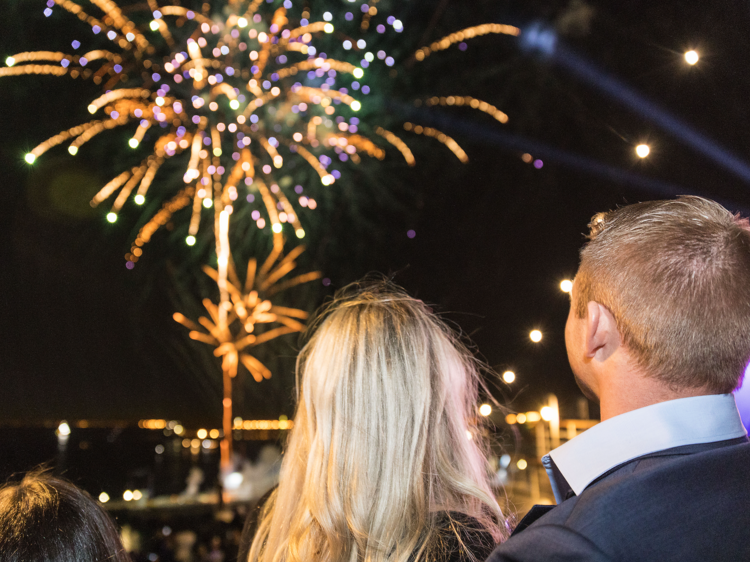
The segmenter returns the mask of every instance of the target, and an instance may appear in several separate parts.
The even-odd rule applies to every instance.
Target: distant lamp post
[[[549,423],[550,433],[550,444],[553,449],[558,447],[560,444],[560,424],[558,400],[555,394],[549,394],[547,398],[547,405],[543,407],[540,411],[541,416],[543,420]]]
[[[70,426],[67,422],[63,421],[58,426],[55,432],[57,437],[58,449],[58,458],[57,462],[59,470],[64,472],[67,460],[67,447],[71,432]]]
[[[71,432],[70,425],[64,421],[59,424],[56,433],[59,439],[66,439],[70,436]]]

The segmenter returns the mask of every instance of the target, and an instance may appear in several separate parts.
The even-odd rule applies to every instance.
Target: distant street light
[[[516,378],[516,376],[514,372],[510,371],[507,371],[503,373],[502,378],[505,383],[509,384],[513,383]]]
[[[646,158],[650,153],[650,148],[648,145],[644,144],[640,144],[636,146],[635,151],[638,157],[642,158]]]
[[[58,436],[65,437],[69,436],[71,432],[71,430],[69,424],[63,421],[64,422],[60,423],[57,430]]]
[[[688,50],[684,55],[685,60],[690,66],[694,65],[698,62],[699,58],[699,54],[694,50]]]
[[[530,332],[529,336],[532,342],[537,343],[541,341],[543,336],[541,331],[535,329]]]

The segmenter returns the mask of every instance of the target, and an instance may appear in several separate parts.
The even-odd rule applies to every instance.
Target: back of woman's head
[[[40,470],[29,473],[19,482],[6,484],[0,491],[0,562],[91,562],[95,561],[130,562],[129,558],[123,548],[116,529],[106,512],[86,493],[67,481],[53,477]]]
[[[406,560],[435,546],[440,513],[458,512],[471,516],[498,541],[506,533],[503,518],[488,482],[487,460],[476,413],[479,378],[476,361],[445,324],[422,303],[391,284],[383,282],[350,286],[339,292],[318,321],[314,334],[298,357],[298,407],[282,469],[279,487],[262,515],[249,559],[266,561],[319,560]]]

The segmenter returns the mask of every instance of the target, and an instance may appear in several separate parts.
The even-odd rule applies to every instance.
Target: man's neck
[[[628,377],[614,377],[610,380],[610,384],[603,385],[600,389],[600,400],[601,420],[603,421],[618,415],[659,403],[677,399],[710,394],[705,388],[697,388],[673,389],[654,378],[640,373],[630,373]]]

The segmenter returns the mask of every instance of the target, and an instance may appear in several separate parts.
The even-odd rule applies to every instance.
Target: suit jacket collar
[[[685,398],[659,403],[614,417],[597,425],[552,451],[541,460],[546,467],[554,466],[575,494],[580,494],[589,484],[608,471],[630,460],[652,453],[681,446],[715,442],[743,437],[747,434],[741,420],[732,394],[722,394]],[[565,499],[558,483],[553,480],[553,488],[558,504]]]

